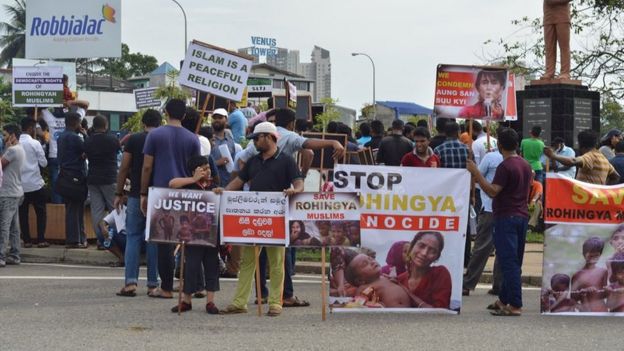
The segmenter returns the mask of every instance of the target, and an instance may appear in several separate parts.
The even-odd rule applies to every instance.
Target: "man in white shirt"
[[[576,157],[575,151],[571,148],[565,145],[564,139],[560,137],[553,138],[553,140],[551,145],[556,154],[560,156],[572,158]],[[557,161],[555,164],[556,166],[554,171],[560,174],[574,179],[576,176],[576,166],[566,166]],[[547,163],[547,160],[543,161]]]
[[[20,131],[20,127],[14,124],[9,124],[2,127],[2,133],[5,146],[4,152],[0,158],[0,162],[4,175],[2,187],[0,187],[0,267],[4,267],[8,264],[16,265],[20,263],[20,240],[18,220],[18,207],[19,201],[23,194],[21,175],[21,169],[23,165],[25,157],[23,148],[18,142]],[[7,245],[7,241],[11,248],[7,257],[6,253]]]
[[[489,135],[489,139],[488,141],[487,126],[483,127],[481,124],[476,121],[473,121],[473,136],[475,140],[472,144],[472,149],[474,157],[475,162],[478,166],[486,153],[497,150],[497,139]]]
[[[21,169],[22,182],[22,186],[24,193],[24,199],[19,208],[19,219],[22,238],[24,242],[24,247],[29,248],[33,245],[30,235],[29,222],[29,206],[33,204],[37,219],[37,247],[48,247],[49,245],[45,240],[46,218],[46,192],[44,187],[45,183],[40,173],[40,167],[47,167],[47,162],[44,151],[40,142],[34,139],[36,127],[36,121],[28,116],[21,121],[22,134],[20,135],[19,142],[24,150],[25,156],[25,161]]]

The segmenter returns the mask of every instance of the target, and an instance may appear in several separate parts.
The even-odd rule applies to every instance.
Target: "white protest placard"
[[[288,198],[281,192],[224,192],[221,199],[220,212],[220,233],[221,243],[244,244],[273,245],[287,246],[289,242],[286,221],[288,210]]]
[[[68,76],[68,80],[67,84],[71,91],[75,93],[77,90],[76,67],[76,62],[70,62],[54,60],[36,60],[17,58],[12,58],[12,67],[31,66],[55,66],[62,67],[63,74]]]
[[[13,67],[12,89],[13,105],[17,107],[25,107],[36,106],[40,107],[57,106],[62,106],[63,102],[63,86],[62,81],[63,71],[62,67],[40,66],[32,67]]]
[[[157,242],[176,243],[184,242],[189,245],[217,246],[217,215],[219,207],[220,196],[210,191],[182,189],[175,189],[150,187],[148,197],[147,221],[145,230],[146,240]]]
[[[26,58],[81,58],[104,57],[121,57],[121,0],[107,0],[106,2],[77,0],[52,1],[46,0],[28,0],[26,8],[25,53]]]
[[[289,215],[288,219],[290,238],[290,246],[303,247],[334,246],[349,246],[358,247],[360,243],[360,212],[359,197],[357,193],[311,193],[305,192],[293,195],[289,200]]]
[[[179,77],[179,83],[184,86],[212,94],[227,99],[235,101],[241,101],[247,81],[253,62],[250,57],[197,41],[193,41],[189,46]]]
[[[136,89],[132,92],[134,92],[136,107],[138,109],[154,107],[160,107],[162,103],[160,99],[155,97],[155,93],[157,89],[156,87],[149,87],[151,88]]]

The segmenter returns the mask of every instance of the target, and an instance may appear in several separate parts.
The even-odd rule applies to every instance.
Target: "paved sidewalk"
[[[80,264],[98,266],[108,266],[111,262],[115,262],[116,258],[109,252],[97,249],[95,245],[90,245],[88,249],[67,249],[61,245],[53,245],[48,248],[22,248],[22,261],[32,263],[51,263]],[[523,283],[528,285],[541,286],[542,265],[543,251],[543,244],[527,244],[524,260],[523,269]],[[298,261],[296,267],[296,273],[321,274],[321,264],[318,262],[306,262]],[[492,278],[492,270],[494,258],[490,257],[489,261],[481,278],[481,283],[490,283]],[[329,263],[325,268],[329,271]]]

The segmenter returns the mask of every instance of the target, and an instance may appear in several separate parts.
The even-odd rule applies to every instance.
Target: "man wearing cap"
[[[287,196],[302,192],[304,187],[302,177],[293,158],[280,150],[277,145],[277,141],[280,137],[275,126],[269,122],[262,122],[256,126],[253,133],[246,138],[252,139],[259,154],[250,159],[238,175],[226,186],[225,191],[237,191],[242,189],[245,183],[249,183],[250,191],[283,192]],[[221,312],[224,314],[247,313],[247,305],[251,292],[251,287],[255,269],[255,249],[250,246],[244,246],[238,283],[234,299],[230,305]],[[282,309],[282,292],[285,271],[284,267],[285,247],[265,247],[269,259],[271,282],[270,292],[268,301],[269,305],[268,316],[280,316]],[[215,193],[220,193],[222,189],[215,189]]]
[[[222,145],[226,145],[232,160],[234,159],[236,152],[235,145],[236,141],[236,137],[231,135],[225,131],[226,124],[228,120],[228,114],[226,110],[222,108],[218,108],[213,112],[212,117],[213,139],[214,144],[210,154],[215,161],[217,168],[220,181],[219,186],[224,187],[229,183],[231,176],[231,171],[228,171],[228,164],[231,159],[221,152],[220,147]]]

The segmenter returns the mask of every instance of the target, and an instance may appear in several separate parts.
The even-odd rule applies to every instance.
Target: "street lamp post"
[[[373,119],[376,119],[376,113],[375,86],[375,65],[373,60],[368,54],[364,53],[352,53],[352,56],[356,56],[360,55],[365,56],[369,59],[372,65],[373,83]]]
[[[184,42],[184,52],[183,59],[186,55],[186,51],[188,42],[187,39],[187,17],[185,11],[181,5],[177,0],[171,0],[178,5],[182,12],[184,17],[184,29],[185,33]]]

